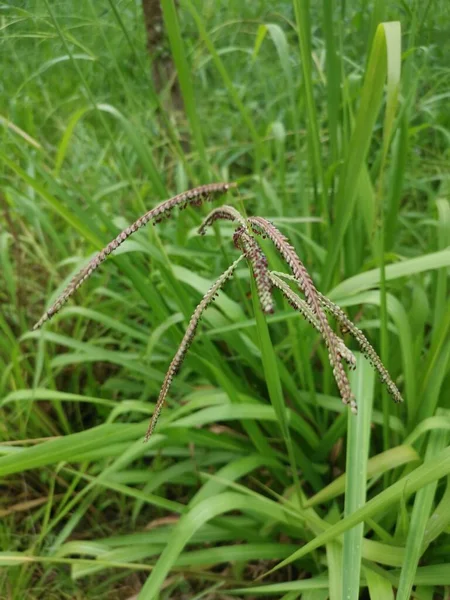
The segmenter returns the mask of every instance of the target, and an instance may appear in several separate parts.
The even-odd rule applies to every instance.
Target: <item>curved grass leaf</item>
[[[445,476],[450,473],[450,447],[448,447],[427,463],[419,467],[398,481],[381,492],[352,514],[343,519],[300,549],[268,573],[279,569],[305,555],[324,544],[336,538],[367,518],[385,510],[390,506],[398,502],[404,497]]]
[[[424,272],[450,266],[450,250],[447,249],[425,255],[386,266],[386,281],[390,281]],[[351,277],[340,284],[327,294],[331,299],[337,303],[350,296],[359,292],[365,291],[380,284],[380,274],[379,269],[374,269],[364,273]]]
[[[383,474],[399,466],[413,462],[417,462],[421,460],[417,452],[409,445],[403,445],[381,453],[367,460],[367,478],[375,477]],[[322,504],[332,499],[345,492],[346,480],[346,474],[344,473],[305,502],[305,507],[311,507],[318,504]],[[450,420],[447,428],[450,428]]]
[[[206,522],[219,515],[235,510],[246,510],[249,506],[249,498],[241,494],[230,492],[225,492],[212,498],[208,498],[200,502],[180,518],[169,539],[150,576],[139,593],[138,600],[150,600],[157,598],[162,584],[184,548],[195,532]],[[251,504],[251,510],[261,518],[274,518],[282,522],[287,521],[282,506],[277,509],[275,503],[268,503],[261,499],[254,497]]]
[[[356,185],[365,162],[375,124],[380,108],[387,74],[391,75],[393,70],[398,63],[397,57],[388,57],[392,52],[390,40],[393,26],[399,28],[399,24],[389,23],[380,23],[376,30],[366,71],[359,107],[340,178],[335,207],[336,220],[334,222],[328,247],[328,257],[323,273],[322,285],[325,290],[329,289],[339,254],[338,250],[342,245],[342,241],[352,216],[356,199]],[[389,81],[397,89],[398,83],[390,77]],[[391,92],[391,86],[388,91],[388,97]]]

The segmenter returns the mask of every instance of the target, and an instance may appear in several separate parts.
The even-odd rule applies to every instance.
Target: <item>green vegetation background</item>
[[[232,597],[302,599],[411,598],[447,598],[450,590],[450,310],[449,306],[450,8],[447,0],[223,2],[215,0],[161,0],[167,37],[156,60],[172,58],[177,72],[158,93],[153,85],[140,3],[129,0],[29,1],[0,5],[1,57],[0,334],[0,598],[228,598]],[[237,181],[240,187],[223,201],[271,219],[290,237],[321,291],[343,306],[372,341],[405,396],[404,405],[393,405],[361,354],[351,380],[360,406],[358,417],[349,416],[337,395],[326,354],[315,332],[277,296],[277,312],[265,321],[252,301],[250,276],[244,264],[207,314],[153,437],[146,445],[141,442],[164,375],[191,312],[210,284],[235,258],[230,226],[222,225],[204,239],[194,233],[205,211],[186,211],[155,228],[139,232],[118,251],[42,331],[30,333],[32,325],[76,271],[117,232],[163,198],[208,181]],[[264,245],[273,267],[284,268],[271,247]],[[255,579],[277,566],[264,580]]]

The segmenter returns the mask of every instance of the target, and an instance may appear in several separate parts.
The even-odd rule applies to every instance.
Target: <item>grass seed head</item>
[[[184,335],[176,352],[169,366],[162,385],[152,418],[145,436],[145,442],[149,439],[153,432],[167,397],[173,379],[180,369],[189,348],[193,340],[201,318],[204,312],[219,291],[232,276],[237,266],[243,257],[241,255],[214,283],[206,293],[194,311],[192,315]]]
[[[300,288],[305,295],[306,301],[316,316],[322,336],[327,347],[329,359],[342,400],[346,404],[356,405],[347,376],[341,362],[341,358],[335,341],[335,337],[322,307],[319,294],[315,287],[311,277],[293,247],[288,240],[271,222],[261,217],[250,217],[248,221],[255,232],[265,234],[273,243],[291,270]]]
[[[245,257],[250,264],[263,312],[274,313],[272,290],[274,286],[280,289],[291,306],[302,314],[307,321],[320,333],[327,347],[330,364],[343,402],[350,405],[352,412],[357,413],[357,406],[342,361],[346,362],[353,370],[356,366],[355,357],[342,340],[330,327],[324,309],[338,320],[343,332],[348,332],[355,338],[363,352],[377,371],[396,402],[402,402],[401,395],[379,357],[364,335],[348,318],[342,310],[317,290],[306,268],[288,239],[269,221],[261,217],[244,218],[235,208],[225,205],[211,211],[200,226],[199,233],[204,234],[207,228],[220,218],[240,224],[233,236],[234,246],[243,253],[216,281],[204,296],[193,313],[181,342],[167,370],[145,438],[147,441],[153,432],[172,383],[182,364],[195,335],[203,313],[234,272],[239,261]],[[36,329],[51,318],[103,261],[131,235],[150,221],[157,223],[171,216],[174,208],[184,209],[188,206],[198,206],[237,185],[233,183],[215,183],[198,187],[173,197],[157,205],[120,233],[79,272],[33,328]],[[270,271],[266,257],[252,232],[271,240],[292,272],[292,276],[282,273],[277,274]],[[279,276],[293,280],[305,296],[305,301],[285,283]]]
[[[198,232],[200,235],[204,235],[208,227],[212,226],[215,221],[219,220],[223,220],[236,221],[240,223],[242,227],[246,228],[246,221],[238,211],[233,207],[226,205],[224,205],[211,211],[207,216],[199,227]]]
[[[272,282],[269,275],[268,266],[268,262],[266,257],[256,240],[247,232],[245,228],[241,227],[236,230],[233,240],[237,248],[241,249],[243,253],[251,265],[262,310],[266,314],[272,314],[274,311],[274,305],[272,295]]]
[[[34,326],[34,330],[38,329],[58,311],[77,290],[106,259],[114,251],[131,235],[151,221],[155,223],[161,222],[164,218],[168,218],[175,207],[185,208],[189,205],[198,206],[216,196],[220,195],[237,186],[237,183],[212,183],[197,187],[182,193],[162,202],[142,216],[130,226],[121,232],[104,248],[77,274],[73,278],[65,289],[55,302],[42,316]]]

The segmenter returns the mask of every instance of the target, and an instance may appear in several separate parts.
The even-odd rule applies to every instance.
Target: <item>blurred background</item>
[[[0,180],[0,487],[0,598],[252,598],[319,599],[411,597],[448,598],[450,533],[448,435],[450,427],[449,188],[450,128],[450,7],[447,0],[216,1],[212,0],[27,0],[0,5]],[[112,256],[40,332],[31,327],[80,268],[121,230],[159,202],[191,187],[215,181],[236,181],[239,188],[216,200],[272,220],[293,243],[320,291],[341,305],[370,339],[406,399],[400,407],[392,402],[361,354],[351,381],[361,408],[358,420],[350,419],[339,398],[325,348],[316,332],[276,294],[277,312],[266,319],[269,330],[255,317],[249,271],[244,262],[206,314],[150,443],[141,443],[164,376],[193,310],[211,284],[238,255],[232,244],[232,224],[220,224],[202,238],[195,233],[209,206],[185,210],[159,225],[139,231]],[[375,502],[367,515],[355,557],[332,526],[343,522],[368,497]],[[254,585],[258,577],[328,530],[330,538]],[[416,495],[397,494],[395,482],[405,475],[417,476]],[[261,242],[273,268],[288,271],[267,241]],[[348,461],[359,456],[361,469]]]

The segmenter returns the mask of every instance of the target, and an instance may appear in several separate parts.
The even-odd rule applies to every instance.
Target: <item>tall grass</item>
[[[450,468],[450,315],[448,298],[450,257],[448,66],[450,10],[446,2],[282,2],[228,3],[162,0],[167,42],[180,84],[185,109],[170,114],[152,85],[140,4],[125,0],[41,2],[30,1],[2,6],[0,299],[1,509],[0,596],[7,598],[224,598],[235,597],[292,598],[446,598],[450,584],[448,552]],[[195,233],[205,213],[188,208],[179,218],[134,234],[42,331],[30,331],[33,324],[93,254],[148,209],[191,186],[217,181],[239,181],[239,193],[227,200],[244,213],[266,216],[291,240],[319,290],[341,306],[378,351],[406,401],[401,406],[384,401],[382,387],[360,354],[350,380],[361,410],[356,418],[342,405],[325,348],[317,331],[290,309],[280,291],[275,291],[275,313],[263,316],[244,263],[203,317],[203,325],[173,385],[158,426],[147,444],[141,443],[167,369],[193,310],[213,282],[238,256],[230,240],[231,224],[218,221],[202,240]],[[269,239],[260,244],[273,268],[284,267]]]

